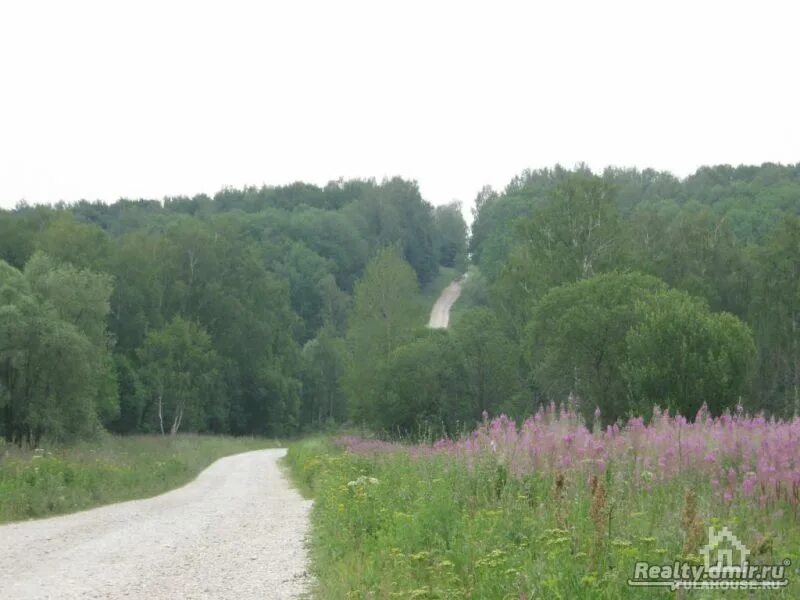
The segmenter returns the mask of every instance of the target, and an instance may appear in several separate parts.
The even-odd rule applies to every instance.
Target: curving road
[[[428,326],[432,328],[447,328],[449,323],[450,310],[461,294],[462,286],[465,275],[449,284],[443,291],[433,306],[430,317]]]
[[[154,498],[121,503],[60,517],[0,526],[0,597],[12,599],[171,599],[280,599],[297,597],[309,590],[304,541],[308,530],[308,517],[311,501],[305,500],[288,483],[276,463],[286,449],[271,449],[240,454],[218,460],[186,486]]]

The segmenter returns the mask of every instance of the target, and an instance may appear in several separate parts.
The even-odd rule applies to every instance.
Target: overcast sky
[[[469,204],[483,184],[501,188],[520,170],[584,161],[597,170],[607,165],[653,167],[685,175],[704,163],[800,162],[800,9],[797,2],[669,1],[508,2],[410,1],[155,2],[5,1],[0,5],[0,207],[18,203],[149,197],[214,192],[226,185],[279,184],[300,180],[322,184],[334,178],[400,176],[417,180],[425,197],[436,205],[458,199]]]

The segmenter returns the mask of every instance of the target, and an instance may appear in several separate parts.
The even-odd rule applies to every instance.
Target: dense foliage
[[[530,399],[522,416],[548,401],[563,402],[567,397],[587,417],[599,406],[608,421],[634,414],[648,415],[654,403],[691,416],[704,401],[716,415],[740,402],[749,408],[787,417],[800,411],[800,165],[766,164],[759,167],[704,167],[682,181],[664,172],[608,169],[599,177],[580,165],[573,171],[557,168],[523,172],[501,194],[485,188],[478,197],[470,244],[472,258],[482,274],[487,303],[501,321],[503,331],[520,345],[524,359],[519,365]]]
[[[113,204],[82,202],[52,207],[20,205],[13,211],[0,211],[0,434],[10,442],[37,444],[42,435],[63,439],[84,437],[105,428],[121,433],[194,431],[224,433],[280,434],[348,418],[342,383],[354,364],[349,355],[360,356],[359,335],[346,333],[354,293],[357,324],[373,276],[391,256],[391,268],[402,269],[407,294],[397,297],[397,342],[425,320],[419,312],[418,289],[435,281],[440,265],[462,265],[466,255],[466,228],[458,205],[435,209],[422,199],[415,183],[394,179],[382,181],[338,181],[321,188],[303,183],[282,187],[226,189],[216,195],[149,200],[121,200]]]
[[[372,352],[370,410],[355,415],[376,429],[415,434],[455,433],[473,428],[483,411],[522,419],[549,402],[567,403],[590,422],[599,408],[605,425],[632,416],[650,417],[654,406],[692,416],[704,402],[715,416],[739,404],[783,417],[800,411],[800,287],[800,166],[766,166],[704,168],[685,180],[658,172],[610,169],[598,177],[584,167],[526,172],[513,180],[501,194],[487,188],[478,194],[469,248],[473,264],[464,283],[462,305],[447,332],[408,331],[404,337],[391,326],[395,340],[406,339],[381,353]],[[391,287],[374,285],[373,294],[401,298]]]
[[[661,172],[613,169],[596,176],[584,167],[523,172],[501,194],[486,187],[478,194],[470,240],[459,204],[431,207],[412,183],[399,179],[222,190],[216,196],[33,207],[25,205],[0,213],[0,429],[7,441],[35,443],[41,436],[80,437],[106,428],[119,433],[189,431],[271,435],[321,428],[332,422],[350,422],[393,433],[453,433],[474,427],[484,411],[524,418],[543,404],[565,402],[589,420],[598,407],[606,424],[635,415],[649,417],[654,404],[690,416],[704,402],[715,415],[738,404],[782,417],[798,413],[800,404],[800,167],[766,164],[759,167],[705,167],[683,180]],[[468,273],[448,331],[427,331],[424,317],[447,274]]]

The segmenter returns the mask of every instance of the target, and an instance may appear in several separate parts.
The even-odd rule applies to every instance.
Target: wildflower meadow
[[[736,411],[713,418],[704,407],[692,420],[656,410],[648,423],[637,417],[605,428],[588,426],[571,410],[550,405],[520,424],[506,417],[486,418],[474,431],[456,439],[442,439],[432,443],[402,443],[352,436],[313,438],[291,446],[288,460],[296,477],[315,498],[313,566],[322,598],[490,598],[523,600],[559,598],[691,598],[742,597],[797,598],[800,560],[800,419],[781,421]],[[628,584],[638,560],[652,564],[701,563],[708,527],[729,528],[747,548],[751,565],[786,564],[786,588],[752,591],[637,589]]]

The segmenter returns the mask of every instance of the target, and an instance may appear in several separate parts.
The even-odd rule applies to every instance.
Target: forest
[[[692,418],[704,402],[713,415],[738,407],[786,417],[800,411],[800,165],[706,166],[684,180],[661,171],[609,168],[597,175],[582,165],[522,172],[501,191],[485,188],[477,195],[470,234],[458,203],[436,206],[422,198],[416,183],[400,179],[336,181],[322,187],[300,183],[285,186],[221,190],[217,195],[34,206],[24,204],[0,213],[0,434],[10,443],[37,445],[42,437],[64,440],[87,437],[103,429],[120,434],[193,432],[287,435],[346,423],[388,433],[441,435],[473,428],[485,413],[521,419],[554,402],[606,425],[638,414],[649,419],[655,405]],[[425,291],[433,290],[443,275],[468,273],[449,330],[427,329]]]

